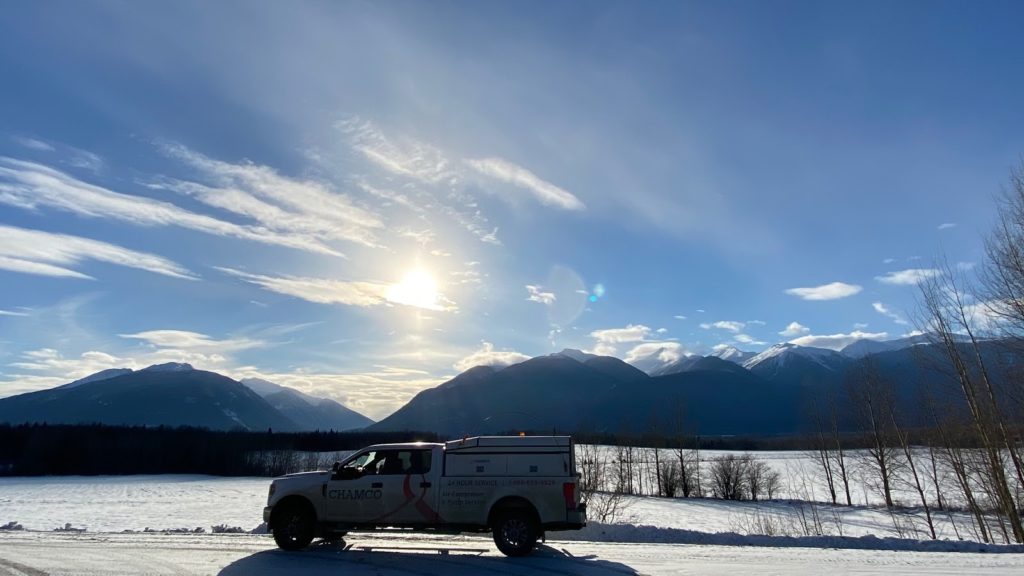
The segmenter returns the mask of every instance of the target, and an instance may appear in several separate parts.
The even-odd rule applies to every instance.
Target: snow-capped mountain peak
[[[716,346],[710,356],[714,356],[727,361],[742,365],[747,360],[753,357],[755,353],[740,350],[732,346],[726,345]]]
[[[766,362],[771,360],[780,367],[784,365],[789,356],[796,355],[818,363],[827,368],[832,369],[830,362],[837,358],[843,358],[838,352],[830,349],[802,346],[787,342],[774,345],[747,360],[742,364],[744,368],[751,369]]]
[[[142,370],[144,372],[185,372],[194,370],[193,366],[187,363],[170,362],[166,363],[152,365]]]
[[[571,349],[567,348],[557,353],[551,355],[554,356],[560,356],[567,357],[582,363],[599,356],[576,349]]]

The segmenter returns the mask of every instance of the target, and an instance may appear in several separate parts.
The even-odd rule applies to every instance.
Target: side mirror
[[[341,468],[335,471],[334,477],[339,480],[353,480],[359,478],[363,476],[363,472],[356,468]]]

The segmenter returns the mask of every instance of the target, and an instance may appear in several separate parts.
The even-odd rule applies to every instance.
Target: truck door
[[[394,490],[388,490],[385,497],[385,505],[387,509],[387,521],[403,525],[430,524],[438,522],[434,506],[438,487],[434,485],[433,477],[437,474],[431,474],[433,452],[430,448],[395,451],[396,463],[383,468],[387,473],[384,480],[386,486],[395,486]]]
[[[327,521],[347,523],[365,523],[374,520],[383,506],[384,486],[376,472],[382,461],[382,451],[369,450],[358,454],[333,473],[330,479],[322,489],[326,504]]]
[[[381,525],[406,525],[432,523],[436,521],[436,516],[433,511],[433,501],[434,487],[429,476],[432,452],[429,448],[425,448],[384,450],[378,453],[379,464],[371,471],[375,486],[379,486],[382,496],[379,500],[363,501],[363,510],[371,522]]]

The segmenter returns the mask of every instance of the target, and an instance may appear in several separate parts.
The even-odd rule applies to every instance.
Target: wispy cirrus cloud
[[[394,186],[392,182],[381,184],[369,181],[367,177],[356,178],[356,185],[366,193],[386,203],[403,207],[421,218],[431,214],[437,214],[449,219],[484,243],[502,245],[497,235],[497,230],[482,211],[475,196],[464,183],[464,167],[454,165],[440,148],[407,136],[391,136],[371,121],[354,116],[337,123],[336,127],[348,140],[351,149],[373,166],[398,179],[400,186]]]
[[[941,231],[951,229],[956,227],[958,225],[954,222],[946,222],[939,225],[938,225],[937,229]]]
[[[0,269],[28,274],[79,279],[95,279],[89,275],[73,268],[88,260],[118,265],[182,279],[194,280],[198,277],[184,267],[170,260],[157,255],[128,249],[109,243],[75,236],[0,225]]]
[[[216,267],[221,271],[273,292],[298,298],[314,303],[329,304],[339,304],[364,307],[386,304],[386,294],[391,285],[380,282],[367,282],[288,276],[269,276],[250,273],[226,267]]]
[[[20,311],[6,310],[0,309],[0,316],[25,317],[30,316],[29,312],[25,311]]]
[[[28,210],[47,208],[92,218],[108,218],[142,226],[174,226],[219,236],[232,237],[267,244],[271,244],[337,256],[342,254],[314,238],[285,234],[259,226],[240,225],[186,210],[170,203],[139,196],[119,193],[97,185],[90,184],[63,172],[41,164],[0,156],[0,203]]]
[[[215,267],[216,269],[272,292],[295,297],[310,302],[322,304],[337,304],[361,307],[398,304],[439,311],[454,311],[458,309],[455,304],[440,294],[432,295],[420,293],[417,286],[407,286],[401,282],[396,284],[374,281],[353,281],[333,279],[292,276],[272,276],[250,273],[226,267]]]
[[[890,272],[874,278],[881,283],[893,285],[915,285],[925,280],[933,278],[941,274],[941,271],[937,269],[928,269],[914,268]]]
[[[119,334],[120,338],[138,340],[158,348],[167,348],[220,353],[221,354],[265,346],[267,343],[261,340],[246,338],[228,338],[219,340],[205,334],[185,330],[161,329],[128,334]]]
[[[49,152],[55,151],[55,147],[52,145],[42,140],[36,138],[21,136],[15,136],[11,139],[16,143],[25,148],[36,151]]]
[[[889,318],[897,324],[903,325],[907,325],[908,322],[881,302],[874,302],[872,305],[873,309],[880,314]]]
[[[456,185],[460,179],[458,172],[452,168],[452,164],[441,150],[424,142],[411,138],[389,136],[374,123],[358,117],[350,117],[337,123],[337,128],[350,137],[352,147],[366,158],[389,172],[407,176],[426,183]]]
[[[791,288],[784,291],[786,294],[796,296],[805,300],[816,301],[825,301],[845,298],[856,294],[862,291],[862,286],[841,282],[834,282],[823,285],[810,287]]]
[[[368,208],[360,206],[349,196],[332,189],[326,182],[286,177],[270,167],[247,161],[232,163],[214,159],[194,151],[180,144],[163,143],[159,146],[166,154],[183,162],[197,170],[207,184],[160,178],[149,186],[169,189],[195,198],[206,204],[253,220],[261,226],[279,233],[314,239],[318,241],[339,240],[370,246],[377,245],[376,231],[384,226],[381,217]]]
[[[527,169],[501,158],[492,157],[488,158],[466,160],[467,164],[479,173],[494,179],[526,189],[539,201],[543,204],[557,207],[567,210],[582,210],[586,207],[575,195],[560,187],[542,179]]]

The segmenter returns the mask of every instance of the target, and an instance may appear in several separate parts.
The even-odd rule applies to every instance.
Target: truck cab
[[[507,437],[475,437],[444,443],[413,443],[370,446],[356,452],[329,470],[291,475],[273,480],[264,517],[279,546],[291,550],[305,548],[316,535],[330,540],[351,531],[409,529],[454,532],[492,531],[499,550],[509,555],[528,554],[544,531],[578,529],[586,525],[586,508],[580,504],[573,443],[569,437],[545,436],[515,436]]]

